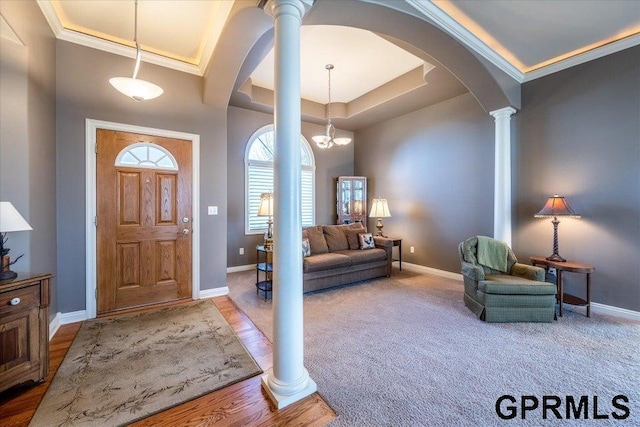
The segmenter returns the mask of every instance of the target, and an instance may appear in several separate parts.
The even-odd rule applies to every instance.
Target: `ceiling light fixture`
[[[341,146],[349,144],[352,138],[344,137],[335,138],[335,128],[331,121],[331,70],[335,67],[331,64],[327,64],[325,67],[328,71],[328,96],[327,113],[328,121],[325,130],[325,134],[313,136],[312,139],[316,142],[317,146],[323,149],[330,148],[335,144]]]
[[[153,99],[159,96],[164,92],[162,88],[154,84],[144,80],[137,79],[137,75],[139,70],[141,58],[141,51],[137,36],[137,30],[138,0],[135,0],[135,7],[134,41],[136,46],[136,58],[135,67],[131,78],[125,77],[114,77],[109,80],[110,84],[117,90],[127,96],[136,101],[140,101]]]

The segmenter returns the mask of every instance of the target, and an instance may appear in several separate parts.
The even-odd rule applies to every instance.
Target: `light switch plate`
[[[218,215],[218,207],[216,206],[208,206],[208,215]]]

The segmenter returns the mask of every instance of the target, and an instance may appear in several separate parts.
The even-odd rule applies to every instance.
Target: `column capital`
[[[516,113],[517,110],[512,107],[505,107],[500,109],[492,111],[488,113],[496,119],[503,118],[507,118],[511,116],[512,114]]]
[[[264,8],[265,12],[275,18],[280,15],[285,14],[289,14],[294,16],[301,20],[307,12],[312,7],[312,0],[268,0],[268,1]]]

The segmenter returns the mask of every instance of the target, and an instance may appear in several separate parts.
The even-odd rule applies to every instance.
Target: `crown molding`
[[[131,58],[135,58],[136,54],[135,48],[127,46],[89,35],[70,30],[64,28],[49,0],[37,0],[37,3],[46,19],[56,38],[62,40],[118,55]],[[142,51],[141,58],[142,61],[175,70],[200,76],[203,76],[206,63],[204,59],[199,66],[180,61],[156,54],[144,51]],[[212,47],[207,46],[210,58],[215,43]],[[216,42],[220,34],[216,35]],[[231,10],[228,7],[227,14]],[[224,18],[226,21],[226,14]]]
[[[549,65],[544,67],[527,72],[522,83],[531,81],[569,68],[578,65],[624,50],[634,46],[640,45],[640,34],[636,34],[631,36],[602,46]]]
[[[447,33],[489,61],[517,81],[522,83],[526,75],[506,60],[480,39],[456,21],[436,5],[429,0],[404,0],[410,5],[420,12]]]

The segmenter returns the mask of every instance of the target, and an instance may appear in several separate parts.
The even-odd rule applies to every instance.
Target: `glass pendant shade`
[[[140,79],[125,77],[114,77],[109,80],[110,84],[118,91],[136,101],[148,100],[156,98],[164,93],[163,89],[157,85]]]

